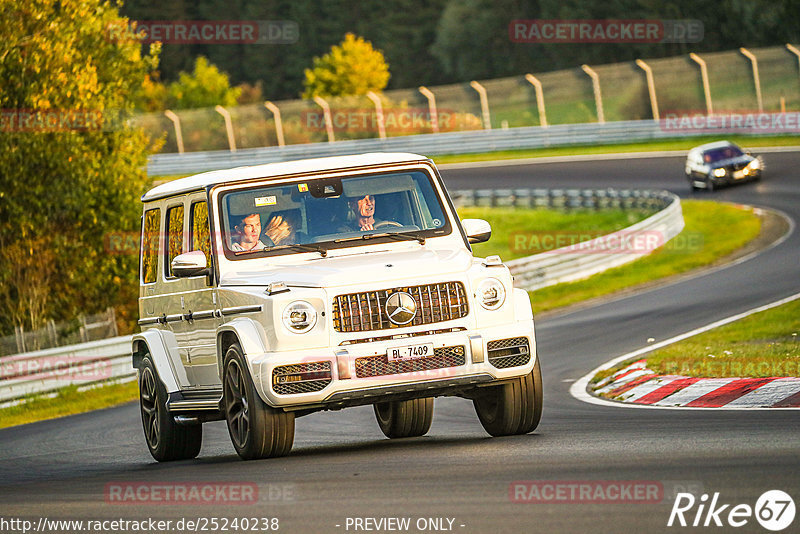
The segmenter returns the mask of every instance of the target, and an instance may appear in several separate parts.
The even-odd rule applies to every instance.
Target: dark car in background
[[[686,176],[692,190],[705,189],[712,191],[717,187],[746,181],[755,181],[761,178],[764,165],[761,157],[752,155],[735,144],[727,141],[720,141],[702,145],[691,149],[688,154],[685,169]]]

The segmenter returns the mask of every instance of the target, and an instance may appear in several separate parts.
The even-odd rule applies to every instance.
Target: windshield
[[[730,146],[709,150],[703,153],[703,158],[705,163],[712,163],[723,160],[739,157],[743,155],[743,152],[736,146],[732,145]]]
[[[306,182],[278,185],[260,186],[224,193],[219,200],[226,256],[233,259],[302,252],[319,252],[323,254],[329,249],[361,245],[369,241],[425,238],[449,234],[450,228],[441,201],[434,188],[429,175],[420,171],[310,180]]]

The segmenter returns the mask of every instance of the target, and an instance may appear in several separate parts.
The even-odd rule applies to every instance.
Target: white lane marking
[[[800,391],[800,378],[781,378],[765,384],[729,403],[725,406],[733,407],[744,406],[760,406],[769,407],[792,395]]]
[[[682,377],[672,376],[667,377],[659,377],[635,387],[621,395],[620,399],[629,402],[634,402],[648,394],[653,392],[663,387],[672,383],[673,381],[682,379]]]
[[[769,309],[800,299],[800,292],[779,300],[709,324],[660,342],[646,346],[613,359],[594,369],[573,383],[569,391],[572,396],[578,400],[592,404],[607,406],[647,409],[715,410],[723,410],[727,409],[738,410],[775,410],[771,408],[761,408],[757,407],[745,408],[738,406],[732,407],[728,405],[717,408],[691,407],[660,406],[641,404],[634,404],[612,401],[593,396],[587,392],[587,387],[592,377],[599,372],[606,370],[620,363],[718,327]],[[782,408],[782,410],[796,410],[800,408]]]
[[[702,380],[680,390],[653,404],[660,406],[683,406],[738,379],[736,378],[712,378]]]
[[[658,157],[671,157],[686,156],[690,150],[686,150],[616,153],[594,154],[580,154],[560,156],[535,157],[468,162],[444,164],[437,164],[438,169],[460,169],[509,166],[554,163],[562,163],[603,160],[632,159],[640,159]],[[777,147],[762,147],[753,149],[754,152],[772,153],[777,152],[793,152],[800,151],[800,146],[779,146]]]

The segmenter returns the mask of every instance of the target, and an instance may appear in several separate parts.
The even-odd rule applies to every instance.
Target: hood
[[[424,247],[416,250],[384,251],[317,258],[290,265],[264,265],[263,269],[255,271],[228,273],[222,276],[220,286],[266,286],[273,282],[285,282],[288,286],[303,287],[336,287],[357,283],[370,284],[384,282],[391,286],[412,283],[428,277],[452,278],[468,270],[472,263],[473,257],[466,249],[450,250],[432,250]]]

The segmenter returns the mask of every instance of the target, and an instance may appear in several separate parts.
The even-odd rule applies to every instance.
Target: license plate
[[[434,350],[433,343],[427,343],[423,344],[413,345],[408,346],[387,348],[387,357],[389,362],[406,361],[431,357],[434,355]]]
[[[745,177],[744,171],[740,170],[739,171],[735,171],[733,174],[734,179],[741,179]]]

